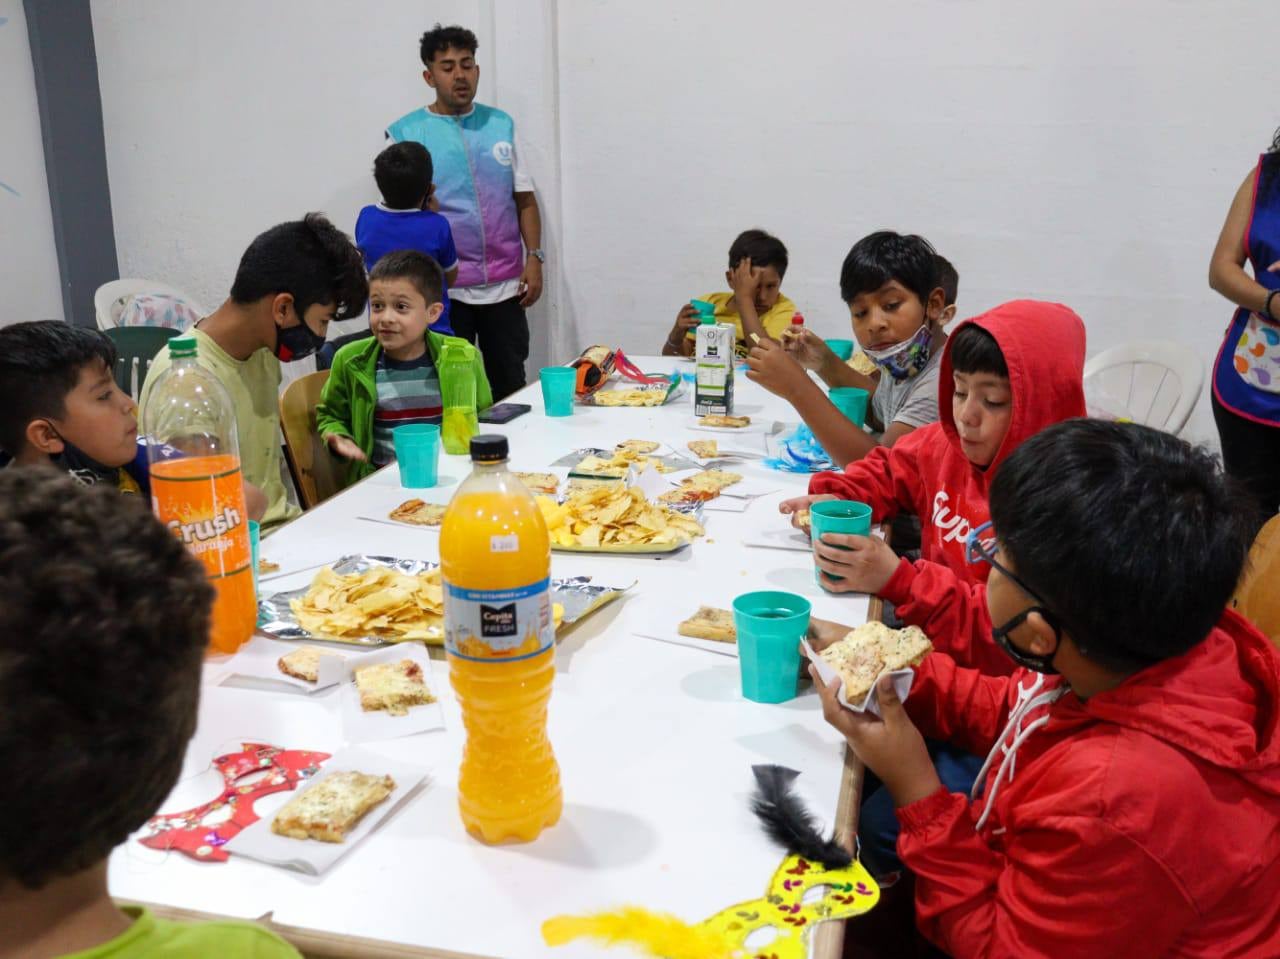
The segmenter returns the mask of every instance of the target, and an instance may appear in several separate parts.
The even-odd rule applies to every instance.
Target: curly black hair
[[[208,642],[213,593],[202,566],[136,497],[123,497],[109,485],[84,486],[48,467],[11,467],[0,471],[0,659],[0,805],[6,821],[0,832],[0,883],[10,879],[31,890],[95,865],[147,821],[175,785],[196,720],[202,657]]]
[[[244,305],[280,293],[291,293],[299,319],[314,304],[335,303],[337,319],[349,318],[364,311],[368,289],[362,257],[350,238],[338,229],[321,213],[312,212],[300,220],[278,224],[256,237],[243,254],[231,290],[231,298]]]
[[[76,327],[55,319],[18,323],[0,329],[0,448],[16,458],[24,446],[26,429],[33,420],[43,417],[61,420],[65,415],[65,398],[78,384],[81,370],[99,360],[110,373],[114,368],[118,353],[112,341],[100,331]]]
[[[474,56],[478,46],[476,35],[471,31],[459,25],[444,26],[437,22],[433,27],[422,35],[420,42],[420,56],[424,66],[430,68],[436,55],[451,48],[465,50]]]

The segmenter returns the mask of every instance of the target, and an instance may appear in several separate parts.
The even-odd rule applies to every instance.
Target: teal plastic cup
[[[867,409],[870,395],[867,390],[851,387],[832,388],[828,395],[830,400],[844,416],[860,427],[865,427]]]
[[[795,594],[778,591],[757,591],[738,596],[733,602],[733,608],[743,696],[752,701],[762,703],[780,703],[795,698],[798,690],[800,660],[799,645],[807,634],[811,609],[809,601]]]
[[[711,302],[698,299],[691,299],[689,302],[699,314],[708,315],[714,315],[716,310],[715,305]]]
[[[546,416],[559,417],[572,415],[574,395],[576,390],[577,370],[573,367],[543,367],[540,372],[540,381]]]
[[[825,342],[829,349],[842,361],[847,361],[852,357],[854,346],[852,339],[826,339]]]
[[[431,424],[411,424],[395,428],[392,432],[393,443],[400,474],[400,485],[405,488],[430,488],[437,484],[440,447],[440,426]]]
[[[251,564],[252,576],[255,589],[255,597],[259,596],[259,576],[258,567],[260,555],[260,522],[253,520],[248,520],[248,528],[251,550]]]
[[[825,533],[836,533],[869,536],[871,531],[872,509],[868,504],[855,501],[831,500],[812,504],[810,508],[811,541],[816,544]],[[818,569],[815,562],[815,580],[822,586],[822,571]],[[840,580],[844,577],[832,576],[831,579]]]

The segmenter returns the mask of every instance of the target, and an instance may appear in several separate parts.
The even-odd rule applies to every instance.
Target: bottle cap
[[[197,342],[195,337],[188,334],[173,337],[168,342],[168,350],[171,359],[194,357],[197,353]]]
[[[476,463],[488,463],[505,461],[508,457],[509,449],[508,440],[506,436],[495,434],[483,434],[472,437],[470,441],[470,456],[472,461]]]
[[[798,311],[793,314],[791,321],[791,325],[804,325],[805,320],[803,314]]]

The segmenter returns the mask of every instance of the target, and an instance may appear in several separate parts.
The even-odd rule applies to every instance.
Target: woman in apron
[[[1238,306],[1216,359],[1212,379],[1212,405],[1227,472],[1244,483],[1269,515],[1280,511],[1280,133],[1278,129],[1269,152],[1265,152],[1237,190],[1210,264],[1210,286]],[[1248,260],[1253,277],[1243,267]]]

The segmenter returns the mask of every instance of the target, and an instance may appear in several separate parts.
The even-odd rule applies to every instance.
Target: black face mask
[[[63,441],[63,449],[60,453],[52,454],[50,458],[55,466],[66,472],[83,485],[95,485],[101,482],[116,484],[119,478],[119,469],[107,466],[93,458],[61,436],[53,425],[49,423],[50,428]]]
[[[326,343],[326,337],[318,335],[299,317],[300,321],[297,326],[285,328],[277,327],[277,342],[274,355],[282,362],[289,362],[309,356],[318,351]]]
[[[998,627],[992,628],[992,638],[1015,663],[1024,668],[1047,675],[1056,675],[1059,671],[1051,664],[1056,655],[1057,648],[1050,654],[1040,655],[1024,652],[1012,644],[1008,634],[1024,622],[1032,612],[1038,612],[1054,630],[1055,636],[1060,645],[1060,638],[1057,626],[1048,610],[1040,606],[1034,606],[1025,610]]]

